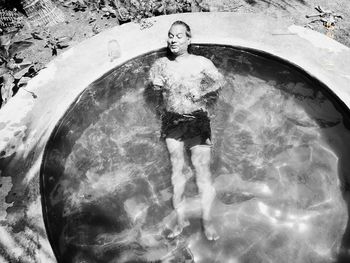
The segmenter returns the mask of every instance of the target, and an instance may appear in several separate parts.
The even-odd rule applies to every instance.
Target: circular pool
[[[41,169],[41,190],[45,223],[58,262],[241,262],[333,262],[337,255],[347,220],[346,204],[343,199],[341,186],[345,187],[348,152],[350,148],[349,110],[325,85],[299,68],[281,59],[260,51],[226,45],[194,44],[191,48],[192,53],[204,56],[212,60],[225,77],[226,83],[213,107],[212,128],[214,146],[211,167],[213,182],[217,193],[212,214],[216,226],[221,237],[216,241],[208,241],[203,234],[198,206],[198,195],[192,166],[187,158],[184,172],[187,178],[186,189],[186,211],[191,223],[180,236],[172,239],[167,237],[166,228],[174,219],[175,215],[172,205],[171,165],[164,141],[160,139],[160,125],[157,96],[147,81],[148,70],[156,59],[167,54],[164,49],[138,56],[113,69],[87,87],[65,113],[56,126],[47,144]]]
[[[332,39],[284,20],[249,14],[208,12],[181,14],[152,18],[152,26],[142,31],[137,23],[127,23],[105,31],[72,47],[49,63],[26,87],[35,97],[22,89],[0,110],[0,223],[0,262],[43,262],[47,263],[92,262],[280,262],[328,262],[347,263],[350,259],[350,229],[348,225],[349,185],[349,164],[346,160],[350,154],[348,124],[350,101],[350,50]],[[159,137],[160,123],[156,97],[146,80],[150,65],[157,58],[164,55],[168,29],[175,20],[183,20],[193,28],[192,52],[210,58],[225,76],[226,84],[213,108],[212,125],[214,146],[212,150],[211,171],[216,194],[213,216],[221,239],[209,242],[203,235],[197,190],[191,164],[187,159],[184,171],[187,178],[185,211],[191,223],[178,238],[170,239],[167,234],[176,217],[171,204],[170,164],[164,143]]]

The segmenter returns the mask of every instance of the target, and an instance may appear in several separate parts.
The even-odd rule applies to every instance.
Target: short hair
[[[190,27],[188,24],[180,20],[176,20],[178,21],[173,22],[171,26],[171,27],[177,25],[181,25],[185,27],[186,31],[186,36],[190,38],[192,37],[192,35]]]

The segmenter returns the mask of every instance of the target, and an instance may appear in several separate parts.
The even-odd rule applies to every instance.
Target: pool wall
[[[0,203],[0,262],[56,262],[47,237],[42,214],[39,173],[45,146],[56,125],[64,114],[72,105],[87,86],[110,70],[137,56],[165,47],[167,32],[171,23],[177,20],[184,20],[192,27],[193,35],[192,43],[229,45],[259,50],[281,58],[301,68],[324,84],[350,108],[350,49],[343,45],[325,36],[311,30],[254,14],[212,13],[190,13],[152,18],[154,25],[147,29],[141,30],[139,25],[135,23],[125,24],[103,32],[71,48],[53,61],[34,78],[29,83],[26,89],[35,93],[38,98],[33,98],[31,94],[21,89],[0,111]],[[108,54],[108,43],[114,39],[119,43],[121,56],[112,61]]]

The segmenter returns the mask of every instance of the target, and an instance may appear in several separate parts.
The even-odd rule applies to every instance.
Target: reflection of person
[[[185,186],[186,180],[182,171],[184,166],[184,146],[191,150],[191,162],[195,169],[197,186],[199,190],[204,231],[209,240],[215,240],[219,237],[212,222],[210,211],[215,195],[215,190],[212,185],[210,169],[211,147],[211,137],[210,120],[208,115],[209,103],[217,94],[223,83],[223,77],[211,61],[205,57],[189,54],[188,49],[191,39],[190,27],[182,21],[177,21],[172,24],[168,33],[168,43],[169,56],[160,58],[152,65],[150,72],[150,79],[153,84],[154,89],[162,92],[165,111],[162,115],[162,135],[165,139],[172,166],[173,205],[177,213],[177,225],[171,236],[179,234],[188,223],[180,207]]]

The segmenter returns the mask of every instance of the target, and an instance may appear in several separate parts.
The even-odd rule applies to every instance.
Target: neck
[[[176,55],[175,58],[176,61],[179,61],[189,56],[189,53],[188,52],[184,52],[184,53]]]

